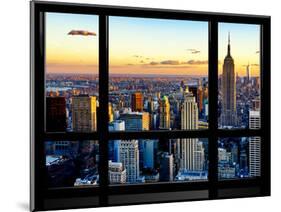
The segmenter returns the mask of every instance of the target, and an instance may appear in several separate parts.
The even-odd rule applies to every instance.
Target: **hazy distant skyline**
[[[207,76],[208,72],[208,22],[177,20],[155,19],[138,18],[116,17],[109,17],[109,53],[110,65],[109,69],[111,74],[133,74],[156,75],[192,75]],[[47,73],[92,73],[96,74],[98,71],[98,16],[92,15],[69,14],[59,13],[46,13],[46,65]],[[255,25],[227,24],[219,24],[219,60],[222,62],[226,53],[228,30],[231,34],[231,42],[232,54],[235,64],[235,70],[240,75],[245,75],[245,65],[248,63],[253,64],[252,69],[253,75],[257,75],[259,68],[259,56],[256,52],[259,48],[259,27]],[[66,35],[72,30],[84,30],[96,33],[96,36]],[[219,73],[221,73],[221,68],[222,64],[219,64]]]

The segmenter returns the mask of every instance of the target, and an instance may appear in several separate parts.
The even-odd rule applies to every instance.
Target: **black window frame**
[[[217,199],[256,196],[270,196],[270,16],[264,16],[202,12],[174,10],[110,6],[83,4],[48,2],[32,1],[30,5],[31,15],[30,41],[31,47],[31,85],[30,89],[31,97],[30,107],[31,131],[31,153],[30,160],[31,164],[30,183],[31,187],[30,206],[31,210],[41,210],[75,208],[108,206],[177,201],[183,201],[209,199]],[[108,38],[109,16],[133,17],[204,21],[208,22],[209,32],[208,49],[209,114],[209,128],[204,130],[184,131],[177,130],[173,131],[112,132],[108,132],[108,115],[109,47]],[[97,115],[97,131],[88,133],[69,132],[57,133],[45,132],[45,48],[44,44],[45,36],[45,20],[44,13],[53,12],[86,14],[99,15],[99,98],[101,111]],[[120,139],[159,138],[208,138],[209,145],[209,180],[204,182],[166,183],[113,186],[108,186],[108,148],[107,144],[110,139]],[[213,94],[218,94],[218,22],[233,23],[260,24],[260,69],[261,91],[261,128],[256,130],[246,129],[227,130],[218,128],[218,117],[217,108],[218,96]],[[99,140],[100,160],[99,166],[100,184],[96,187],[72,188],[64,188],[48,189],[45,180],[46,175],[45,164],[44,144],[45,140]],[[217,172],[218,159],[217,150],[219,137],[249,137],[252,136],[261,136],[261,176],[254,179],[238,179],[218,181]],[[171,198],[178,192],[185,191],[207,191],[207,197],[189,198]],[[116,197],[120,195],[129,201],[121,202]],[[130,195],[141,200],[130,202]],[[166,199],[160,198],[164,193],[172,199]]]

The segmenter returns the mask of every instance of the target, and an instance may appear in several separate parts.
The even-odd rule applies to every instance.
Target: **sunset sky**
[[[207,22],[137,18],[117,17],[110,17],[109,26],[109,41],[110,73],[115,74],[144,74],[195,75],[207,75],[208,71],[208,26]],[[55,13],[46,13],[46,63],[47,73],[97,73],[98,69],[98,17],[93,15],[86,15]],[[227,35],[229,30],[231,34],[231,43],[232,53],[235,63],[235,70],[241,75],[245,75],[245,65],[248,63],[253,64],[252,69],[256,74],[258,72],[259,54],[255,52],[259,50],[259,27],[255,25],[219,24],[219,60],[222,61],[225,56],[227,47]],[[95,32],[97,36],[67,35],[72,30],[83,30],[89,32]]]
[[[245,67],[248,63],[251,64],[251,69],[252,75],[259,76],[259,60],[260,54],[256,52],[260,50],[260,25],[239,24],[219,23],[219,61],[223,62],[224,58],[227,54],[228,32],[230,33],[231,53],[234,60],[235,67],[235,71],[241,76],[246,74],[246,67]],[[222,73],[222,64],[219,64],[219,73]]]

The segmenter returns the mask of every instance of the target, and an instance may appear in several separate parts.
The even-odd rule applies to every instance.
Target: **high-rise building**
[[[159,128],[162,129],[170,129],[170,105],[169,100],[167,96],[163,96],[163,97],[160,101],[160,108],[159,106],[160,112],[159,110],[160,119]]]
[[[125,122],[122,120],[116,120],[112,121],[111,123],[109,123],[108,127],[109,131],[124,131],[125,129]]]
[[[173,166],[174,162],[173,155],[168,153],[169,152],[164,152],[161,157],[160,164],[160,181],[173,181],[174,176],[173,172],[174,168]]]
[[[258,176],[260,176],[261,167],[260,169],[261,155],[261,138],[259,137],[250,137],[249,140],[249,175],[253,177]],[[252,129],[259,129],[261,125],[260,120],[260,111],[251,111],[250,109],[249,114],[249,128]]]
[[[149,113],[145,112],[139,113],[141,112],[127,112],[120,114],[120,115],[119,119],[125,121],[125,127],[126,131],[134,131],[149,130],[149,125],[150,121],[149,117]]]
[[[260,99],[258,98],[253,100],[252,101],[252,110],[255,111],[260,111]]]
[[[197,140],[195,147],[194,156],[194,166],[193,170],[204,170],[204,158],[205,156],[204,151],[203,142],[201,142]]]
[[[139,176],[139,157],[138,140],[121,140],[119,143],[119,162],[121,162],[126,170],[126,182],[130,183],[134,183],[138,180]]]
[[[154,140],[143,140],[143,167],[146,168],[153,169],[154,167]]]
[[[230,159],[228,156],[227,152],[225,148],[218,148],[218,161],[229,161]]]
[[[52,143],[52,154],[55,155],[62,155],[67,156],[65,155],[70,155],[71,149],[71,142],[69,141],[55,141],[53,142]]]
[[[97,101],[95,96],[81,95],[77,96],[72,97],[72,119],[73,131],[83,132],[96,131],[97,123],[97,112],[96,114],[97,108]]]
[[[228,45],[227,54],[224,60],[223,66],[222,81],[222,113],[220,119],[221,117],[221,125],[224,126],[236,126],[237,124],[236,103],[236,82],[234,65],[234,61],[231,55],[230,46],[230,35],[229,33],[228,41]]]
[[[126,183],[126,168],[125,170],[121,162],[112,162],[110,159],[108,162],[108,175],[110,184],[121,184]]]
[[[249,83],[251,79],[251,74],[250,65],[248,62],[248,65],[246,67],[247,81],[247,83]]]
[[[150,96],[148,97],[147,106],[147,110],[149,113],[153,113],[154,111],[154,104],[152,96]]]
[[[111,161],[115,162],[119,161],[119,144],[121,140],[111,140],[108,145],[108,154],[109,160],[113,160]],[[125,129],[125,122],[122,120],[114,120],[113,122],[109,123],[108,127],[109,131],[124,131]]]
[[[143,97],[142,93],[138,92],[136,92],[132,94],[131,99],[131,107],[133,112],[142,112],[143,110]]]
[[[245,151],[241,151],[240,156],[239,162],[240,164],[239,163],[240,169],[244,169],[248,167],[248,157]]]
[[[181,129],[184,130],[194,130],[198,129],[198,107],[194,97],[192,93],[187,90],[184,95],[184,101],[181,106]]]
[[[192,93],[195,98],[195,101],[198,102],[198,87],[195,85],[191,85],[187,86],[187,84],[185,89],[189,89],[187,90]]]
[[[202,87],[203,86],[199,86],[198,88],[197,95],[198,96],[197,101],[198,105],[199,113],[203,113],[202,112],[204,108],[204,103],[203,105],[204,101],[204,91]]]
[[[238,156],[238,152],[239,152],[237,143],[232,143],[231,150],[231,163],[234,164],[238,164],[239,160]]]
[[[66,101],[65,97],[54,96],[54,97],[53,97],[50,96],[46,97],[46,131],[53,132],[65,131],[66,129]]]
[[[204,150],[203,146],[201,142],[200,141],[199,143],[197,138],[193,138],[189,139],[180,139],[179,148],[180,165],[180,169],[185,170],[203,170],[204,156]],[[182,103],[181,112],[181,129],[184,130],[197,130],[198,128],[198,109],[197,104],[195,100],[195,98],[192,93],[187,90],[189,89],[187,89],[184,95],[184,102]]]
[[[114,119],[114,115],[112,105],[113,104],[109,103],[108,114],[109,112],[109,123],[113,121]]]

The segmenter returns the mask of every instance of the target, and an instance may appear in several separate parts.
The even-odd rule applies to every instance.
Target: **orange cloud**
[[[193,65],[203,65],[208,64],[208,60],[190,60],[186,62],[186,64]]]
[[[90,36],[96,36],[96,34],[97,33],[83,30],[72,30],[67,34],[70,35],[75,35]]]

